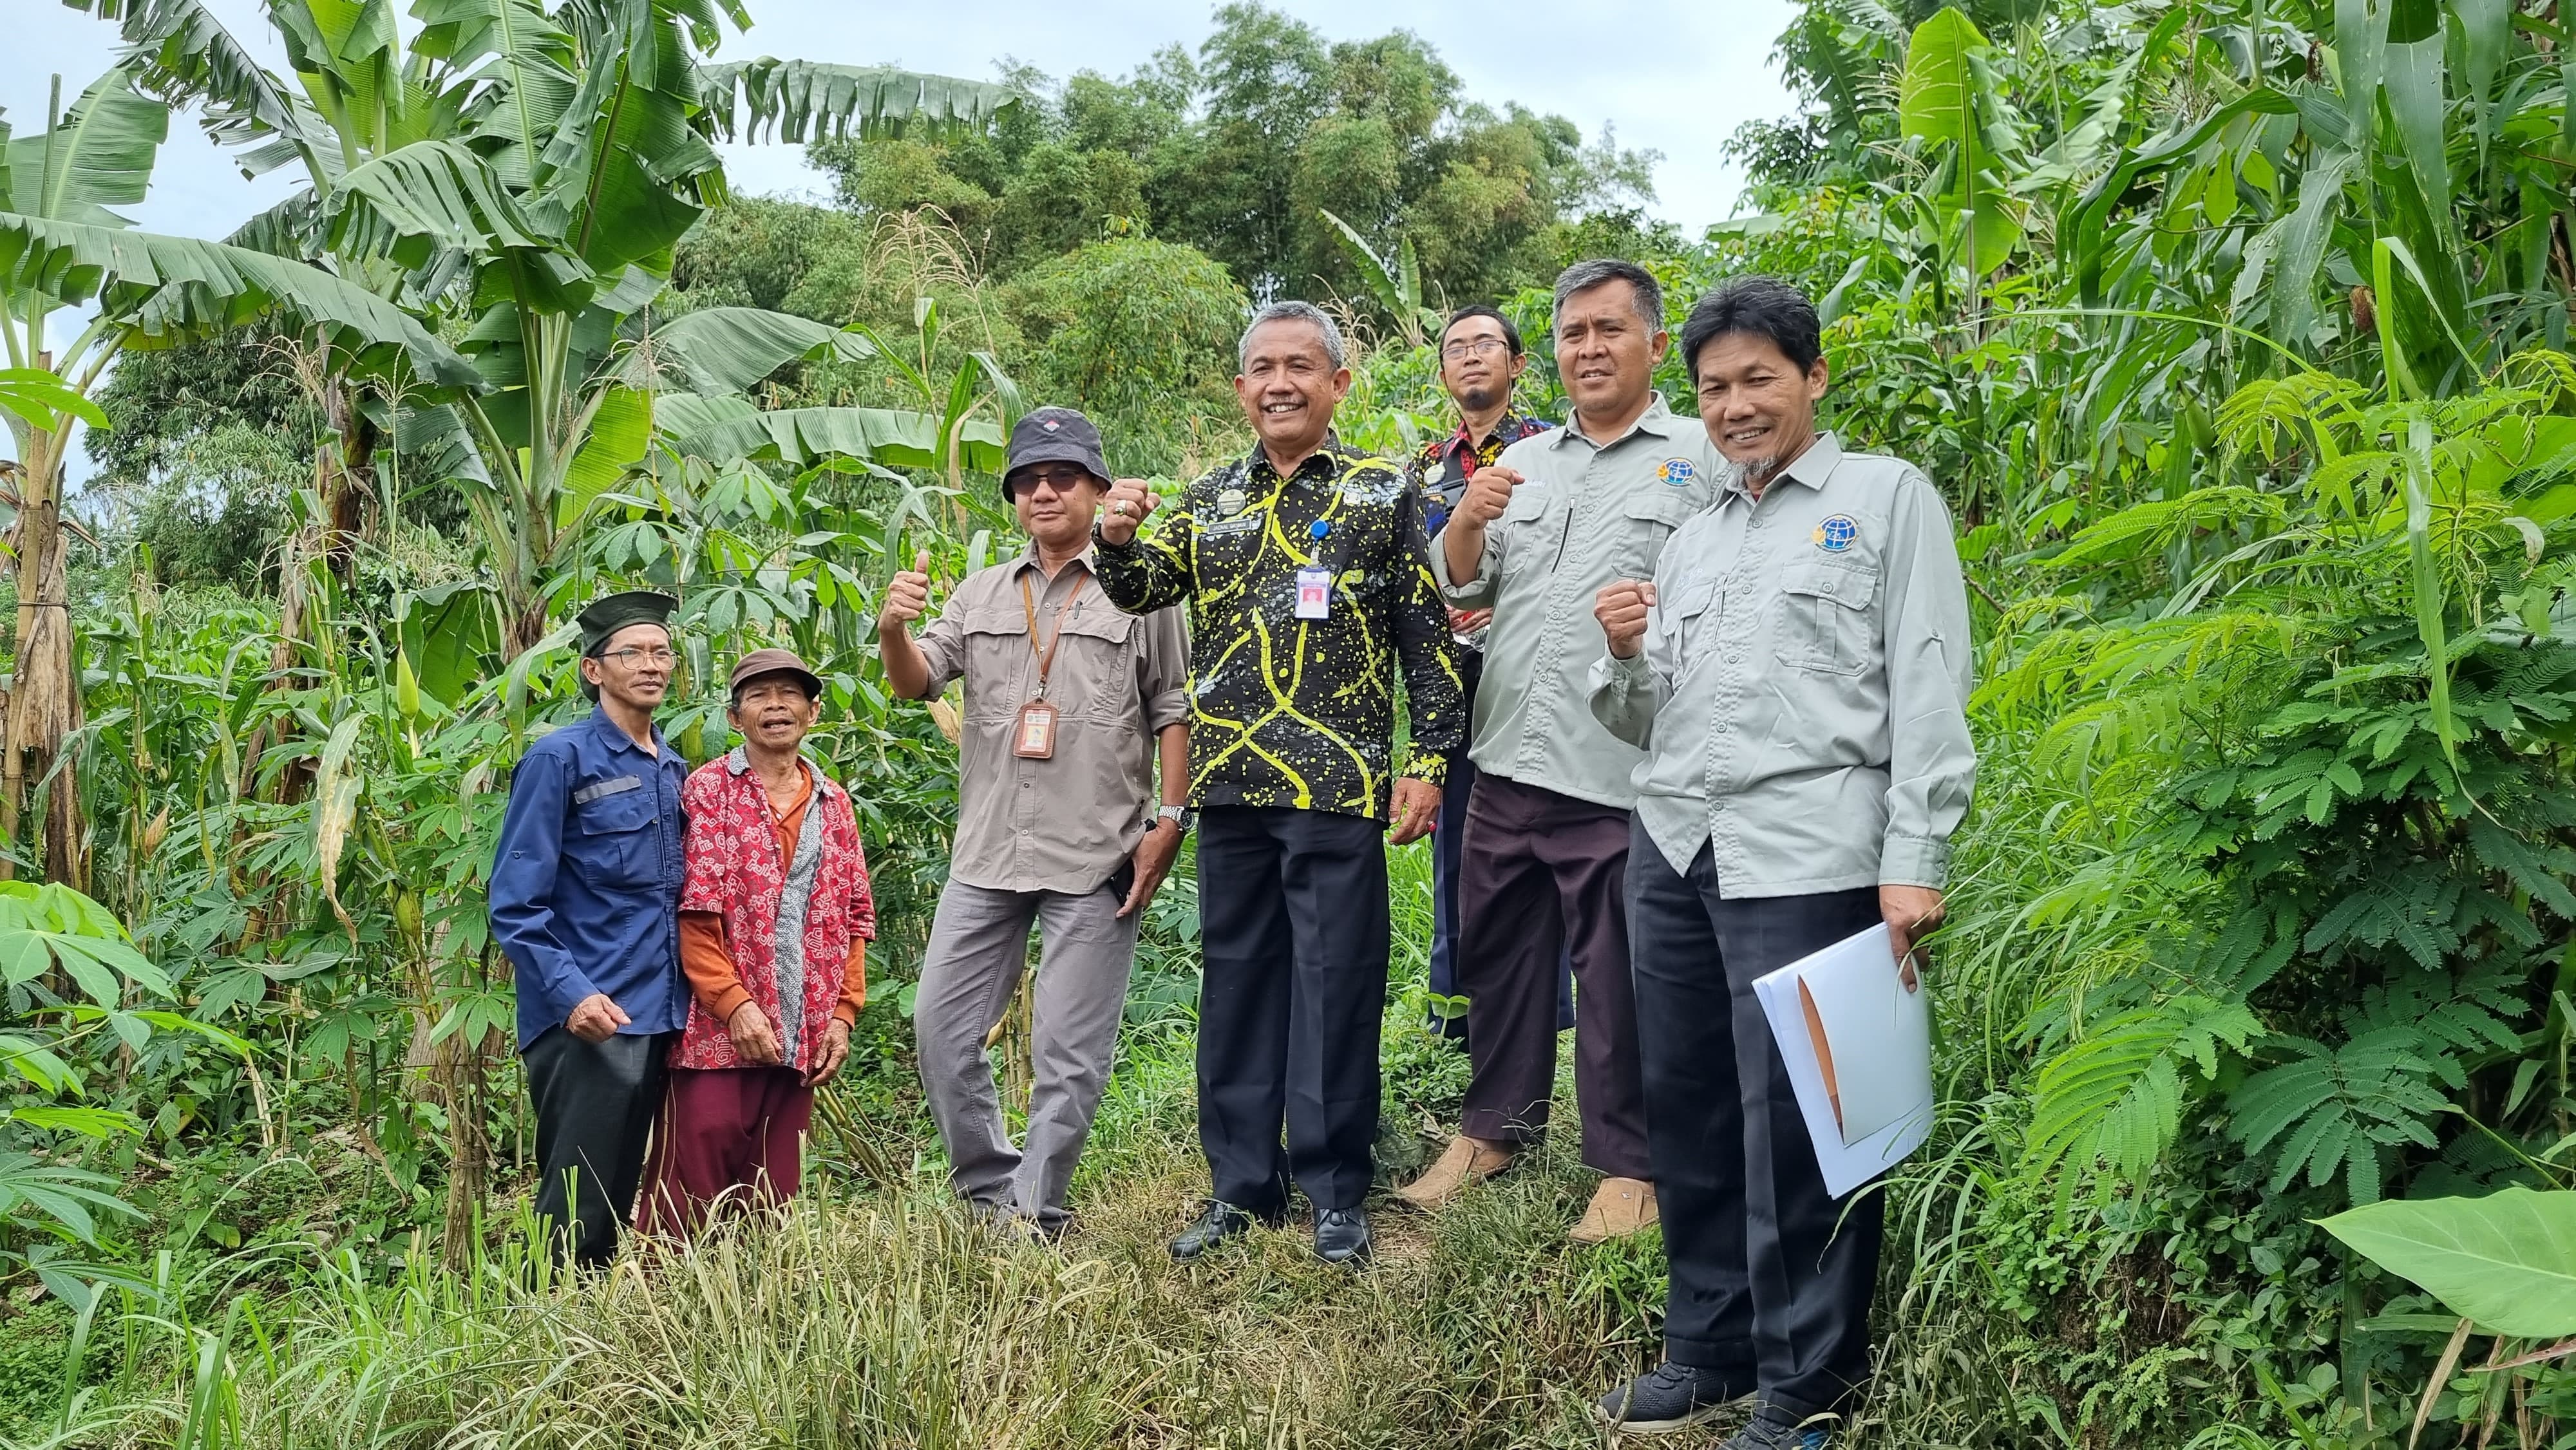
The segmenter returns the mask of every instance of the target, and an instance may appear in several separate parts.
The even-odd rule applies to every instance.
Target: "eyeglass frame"
[[[1106,488],[1106,483],[1080,464],[1065,460],[1049,460],[1027,465],[1009,474],[1008,485],[1014,498],[1022,488],[1043,484],[1059,497],[1068,496],[1083,483],[1093,483]],[[1071,474],[1045,472],[1051,464],[1059,464]]]
[[[675,667],[679,657],[676,651],[667,646],[650,650],[640,647],[628,646],[616,650],[606,651],[595,657],[604,661],[615,660],[622,669],[633,670],[650,666],[668,668]],[[637,657],[642,657],[643,664],[636,663]]]
[[[1440,357],[1444,363],[1465,361],[1471,358],[1512,355],[1509,341],[1501,337],[1481,337],[1445,343],[1440,347]]]

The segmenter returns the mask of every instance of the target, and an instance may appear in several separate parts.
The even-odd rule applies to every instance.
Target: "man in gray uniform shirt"
[[[1587,672],[1602,650],[1593,597],[1609,581],[1650,576],[1671,533],[1710,501],[1718,462],[1698,421],[1672,414],[1651,384],[1667,346],[1660,285],[1635,262],[1596,259],[1569,266],[1556,283],[1552,345],[1575,412],[1570,426],[1516,442],[1473,476],[1432,551],[1434,571],[1452,608],[1493,610],[1469,753],[1478,773],[1465,817],[1455,972],[1465,996],[1472,1070],[1460,1132],[1437,1163],[1399,1195],[1422,1208],[1439,1208],[1473,1180],[1501,1170],[1548,1125],[1557,1062],[1556,966],[1561,945],[1570,949],[1577,982],[1575,1061],[1583,1162],[1605,1176],[1571,1237],[1597,1243],[1655,1223],[1623,887],[1640,750],[1606,730],[1589,712]]]
[[[1879,1195],[1827,1196],[1802,1115],[1751,983],[1760,976],[1884,920],[1896,952],[1888,967],[1919,991],[1911,947],[1939,922],[1952,836],[1970,803],[1976,763],[1966,718],[1972,666],[1966,589],[1943,496],[1919,470],[1893,457],[1847,451],[1814,421],[1828,382],[1815,309],[1796,289],[1764,277],[1725,283],[1692,310],[1682,337],[1704,427],[1732,466],[1715,504],[1674,535],[1652,580],[1611,583],[1596,600],[1608,652],[1592,668],[1591,706],[1603,725],[1645,750],[1627,882],[1649,1141],[1670,1266],[1665,1364],[1604,1397],[1602,1418],[1627,1433],[1683,1428],[1747,1394],[1759,1395],[1755,1416],[1727,1450],[1820,1450],[1869,1372],[1868,1315],[1882,1233]]]
[[[1143,911],[1172,866],[1188,826],[1187,642],[1178,609],[1129,616],[1107,601],[1092,571],[1091,526],[1110,483],[1095,425],[1074,409],[1040,408],[1014,426],[1002,486],[1032,544],[1026,554],[968,576],[917,641],[909,627],[927,608],[927,556],[890,583],[879,621],[880,658],[896,695],[926,700],[962,676],[965,700],[960,741],[960,819],[917,990],[915,1022],[925,1093],[950,1160],[952,1185],[979,1215],[1052,1237],[1067,1226],[1066,1191],[1108,1079]],[[1033,999],[1033,1085],[1024,1151],[1006,1133],[985,1042],[1024,973],[1031,925],[1045,937]]]

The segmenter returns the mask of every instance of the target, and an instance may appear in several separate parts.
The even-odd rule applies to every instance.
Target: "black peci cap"
[[[582,632],[582,655],[595,657],[602,652],[609,639],[620,630],[637,623],[649,623],[661,626],[668,632],[668,619],[678,606],[678,601],[671,596],[650,590],[633,590],[606,595],[589,605],[575,618]]]

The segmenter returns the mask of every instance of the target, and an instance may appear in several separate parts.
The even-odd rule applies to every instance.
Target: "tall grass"
[[[531,1259],[529,1226],[494,1235],[462,1272],[444,1272],[425,1254],[385,1281],[343,1256],[289,1301],[237,1297],[208,1326],[140,1300],[91,1378],[105,1377],[40,1444],[125,1447],[883,1447],[911,1450],[1077,1450],[1081,1447],[1597,1447],[1590,1398],[1658,1357],[1663,1272],[1656,1239],[1579,1249],[1563,1237],[1593,1185],[1565,1134],[1439,1219],[1381,1212],[1377,1264],[1355,1274],[1313,1260],[1302,1224],[1262,1234],[1209,1263],[1175,1266],[1162,1247],[1205,1182],[1193,1135],[1193,1037],[1169,1025],[1130,1034],[1076,1185],[1077,1231],[1057,1250],[1006,1243],[977,1230],[943,1193],[944,1168],[910,1112],[893,1128],[827,1112],[815,1155],[820,1181],[782,1217],[735,1221],[688,1248],[630,1255],[610,1273],[558,1283]],[[2008,1445],[2010,1388],[1989,1371],[1973,1316],[1954,1297],[1884,1353],[1884,1388],[1854,1428],[1859,1446]],[[1388,1019],[1390,1160],[1414,1155],[1412,1124],[1452,1114],[1460,1055],[1421,1031],[1418,945],[1396,965]],[[1409,850],[1394,859],[1396,912],[1428,915],[1427,862]],[[1718,1443],[1723,1427],[1665,1442],[1689,1450]],[[1400,921],[1399,941],[1427,941],[1427,921]],[[878,1135],[864,1146],[835,1141],[843,1131]]]

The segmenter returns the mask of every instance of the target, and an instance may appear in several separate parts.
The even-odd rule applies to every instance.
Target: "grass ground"
[[[155,1296],[108,1295],[92,1327],[22,1313],[8,1344],[62,1346],[68,1374],[0,1355],[22,1417],[0,1445],[338,1450],[342,1447],[810,1447],[814,1450],[1142,1450],[1605,1447],[1590,1401],[1657,1358],[1664,1275],[1658,1236],[1590,1249],[1564,1240],[1594,1185],[1565,1134],[1437,1219],[1380,1210],[1377,1263],[1356,1274],[1316,1262],[1302,1221],[1186,1267],[1162,1247],[1206,1186],[1195,1137],[1185,944],[1141,969],[1128,1035],[1074,1189],[1078,1228],[1059,1249],[1002,1243],[972,1227],[949,1196],[891,1000],[871,1007],[869,1072],[828,1096],[808,1162],[809,1191],[784,1219],[742,1223],[683,1252],[631,1257],[591,1282],[530,1286],[524,1224],[459,1272],[417,1253],[389,1281],[328,1237],[155,1262],[172,1287]],[[1883,1342],[1877,1385],[1843,1443],[1855,1449],[2117,1444],[2117,1437],[2025,1434],[2046,1388],[2014,1384],[1984,1308],[1972,1301],[1948,1194],[1914,1194],[1892,1229],[1878,1317]],[[1387,1015],[1385,1176],[1399,1182],[1423,1159],[1465,1087],[1464,1055],[1420,1031],[1421,950],[1428,937],[1427,865],[1419,848],[1394,854],[1398,1000]],[[1724,1423],[1654,1444],[1708,1450],[1733,1427]]]
[[[1122,1066],[1077,1190],[1078,1230],[1058,1249],[1002,1243],[975,1228],[945,1199],[936,1158],[898,1129],[840,1120],[868,1142],[818,1141],[819,1185],[785,1219],[744,1222],[684,1252],[629,1257],[612,1273],[581,1284],[529,1287],[514,1236],[463,1274],[419,1264],[389,1285],[331,1274],[286,1301],[235,1300],[220,1322],[173,1326],[173,1371],[153,1385],[101,1383],[55,1435],[18,1442],[125,1446],[900,1447],[904,1450],[1074,1450],[1078,1447],[1592,1447],[1606,1443],[1587,1408],[1592,1395],[1652,1359],[1663,1266],[1655,1239],[1584,1250],[1563,1240],[1593,1182],[1564,1147],[1552,1147],[1437,1219],[1381,1212],[1378,1262],[1362,1273],[1315,1262],[1301,1226],[1264,1233],[1202,1265],[1173,1265],[1162,1245],[1204,1183],[1191,1132],[1189,1039],[1173,1033],[1139,1043]],[[1992,1444],[1958,1413],[1975,1380],[1914,1340],[1936,1385],[1899,1363],[1853,1445]],[[1723,1439],[1723,1426],[1657,1443],[1700,1450]],[[1909,1386],[1950,1425],[1895,1406]]]

